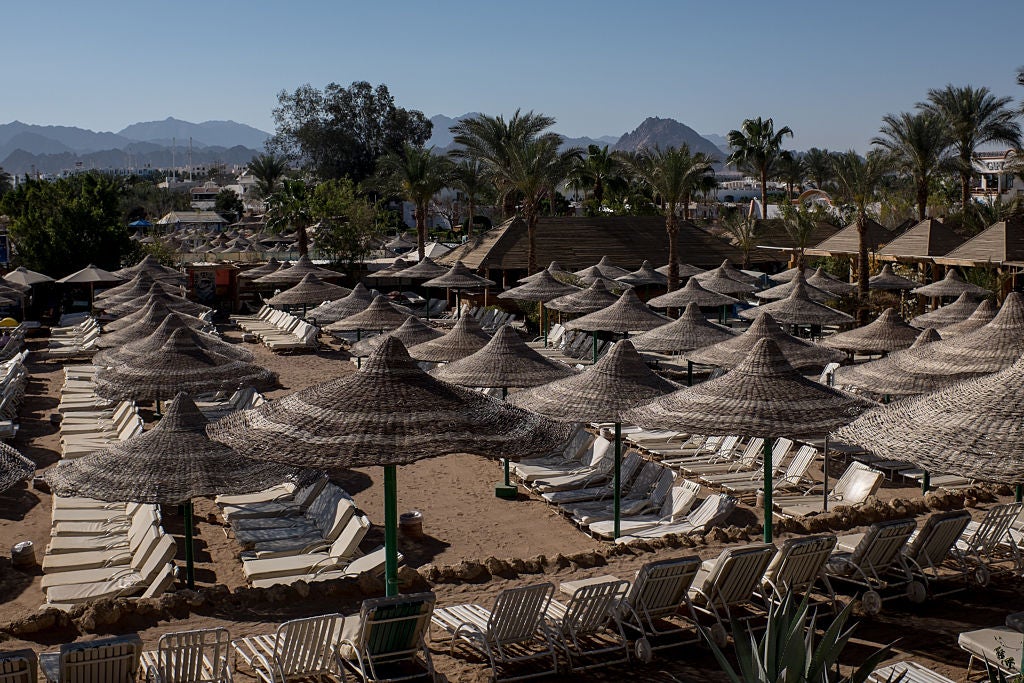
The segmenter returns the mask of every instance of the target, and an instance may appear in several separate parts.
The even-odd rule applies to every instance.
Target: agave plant
[[[706,631],[702,631],[721,667],[733,683],[863,683],[881,662],[890,655],[891,645],[884,647],[865,659],[857,669],[847,676],[841,676],[836,669],[838,661],[851,636],[854,626],[847,627],[852,607],[852,602],[839,613],[821,637],[817,638],[816,613],[811,611],[806,595],[801,601],[788,592],[782,600],[770,606],[765,629],[759,640],[752,629],[734,620],[732,630],[739,669],[738,673]],[[899,675],[892,683],[903,678]]]

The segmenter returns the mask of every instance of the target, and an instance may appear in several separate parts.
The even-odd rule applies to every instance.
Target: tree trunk
[[[527,224],[528,238],[528,276],[537,272],[535,231],[538,219],[536,211],[532,206],[525,211],[525,219]]]
[[[667,291],[671,292],[679,288],[679,262],[677,250],[678,222],[675,213],[675,205],[672,203],[666,203],[666,229],[668,237],[669,247],[669,271],[667,287]]]
[[[928,197],[929,193],[927,180],[918,182],[916,197],[918,209],[918,222],[926,220]]]
[[[296,233],[298,244],[299,257],[308,255],[308,237],[306,225],[301,224],[296,226]]]
[[[425,256],[426,228],[426,203],[417,203],[416,208],[417,247],[419,260],[422,260]]]
[[[858,269],[858,295],[860,299],[857,318],[859,327],[866,324],[868,312],[869,280],[867,222],[867,216],[862,211],[857,218],[857,227],[859,242]]]
[[[465,231],[467,239],[471,237],[472,233],[472,229],[474,224],[475,204],[472,198],[469,198],[468,202],[469,216]]]
[[[767,220],[767,173],[766,169],[762,169],[761,172],[760,182],[761,186],[761,218]]]
[[[603,204],[604,191],[603,180],[599,177],[597,177],[593,189],[593,195],[599,207]]]

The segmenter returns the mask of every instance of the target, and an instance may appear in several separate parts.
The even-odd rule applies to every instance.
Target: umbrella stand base
[[[518,486],[511,484],[507,484],[504,482],[500,482],[495,485],[495,497],[507,500],[515,500],[518,496]]]

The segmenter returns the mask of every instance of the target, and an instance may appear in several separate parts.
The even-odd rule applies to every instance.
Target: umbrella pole
[[[193,524],[193,502],[190,500],[183,504],[184,518],[185,546],[186,566],[186,581],[187,587],[192,591],[195,587],[194,573]]]
[[[503,461],[504,481],[495,486],[495,496],[502,499],[509,500],[515,500],[518,496],[518,487],[512,484],[510,478],[510,460],[504,457]],[[502,387],[502,400],[506,400],[508,391],[506,387]]]
[[[397,527],[398,523],[397,500],[397,465],[384,465],[384,515],[385,537],[385,571],[386,595],[390,597],[398,594],[397,566]]]
[[[828,501],[829,491],[828,487],[829,477],[829,437],[826,435],[824,442],[823,457],[823,512],[828,512]]]
[[[773,505],[772,500],[773,485],[772,480],[772,452],[774,439],[765,437],[763,447],[763,473],[764,477],[763,496],[764,521],[763,526],[763,539],[765,543],[771,543],[773,539],[772,518]]]
[[[614,466],[613,499],[614,521],[614,530],[613,540],[619,538],[621,530],[620,526],[621,518],[621,422],[617,421],[615,423]]]
[[[1022,502],[1024,499],[1024,485],[1018,483],[1015,487],[1015,502]]]
[[[544,301],[539,302],[540,312],[540,323],[542,330],[544,346],[546,349],[548,340],[548,331],[547,322],[545,318],[545,314]]]
[[[687,386],[693,386],[693,362],[688,360],[687,363]]]
[[[595,365],[598,359],[598,344],[596,334],[596,332],[592,332],[592,361]]]
[[[923,474],[921,486],[922,490],[922,494],[926,494],[930,488],[930,472],[926,469]]]
[[[461,318],[461,301],[460,290],[456,288],[456,318],[457,320]]]

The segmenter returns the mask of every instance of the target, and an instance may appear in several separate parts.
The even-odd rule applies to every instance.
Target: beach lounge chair
[[[880,591],[892,588],[906,587],[906,596],[914,600],[925,591],[924,586],[915,580],[903,560],[903,550],[916,526],[914,519],[882,521],[871,526],[866,533],[838,537],[837,549],[826,564],[825,571],[830,578],[866,589],[860,599],[865,612],[873,616],[881,611],[883,598]],[[897,595],[890,595],[886,600]]]
[[[647,448],[655,458],[670,466],[678,467],[684,471],[688,471],[688,467],[717,463],[731,462],[732,457],[740,446],[740,438],[736,436],[714,436],[686,442],[678,446],[672,444],[666,445],[653,444]]]
[[[904,559],[907,567],[911,572],[927,589],[930,595],[948,594],[965,588],[971,575],[970,566],[951,554],[955,545],[972,518],[968,510],[954,510],[932,514],[927,520],[922,528],[914,533],[904,551]],[[964,581],[958,588],[944,590],[941,594],[937,590],[945,580],[959,578]],[[942,567],[951,565],[951,558],[957,572],[952,574],[942,571]],[[911,598],[917,599],[922,597],[916,593]]]
[[[329,547],[317,552],[312,552],[294,555],[248,559],[243,560],[243,570],[247,578],[255,584],[258,580],[261,585],[272,585],[276,583],[290,583],[304,575],[314,573],[318,570],[336,568],[357,557],[358,546],[369,529],[371,522],[363,515],[354,515],[348,522],[338,537]],[[282,579],[269,582],[270,579]]]
[[[255,493],[247,494],[215,496],[214,502],[220,506],[243,506],[289,499],[293,497],[296,491],[295,485],[290,482],[284,482],[280,484]]]
[[[38,683],[38,658],[34,651],[29,649],[0,652],[0,683]]]
[[[578,424],[566,444],[553,453],[535,458],[528,458],[515,463],[510,463],[513,473],[522,480],[529,476],[534,472],[539,472],[542,476],[548,472],[550,468],[565,467],[572,463],[578,464],[587,453],[596,437],[585,429],[583,425]]]
[[[143,568],[150,564],[154,558],[157,564],[165,564],[173,559],[175,554],[175,542],[172,536],[160,533],[154,526],[152,531],[148,532],[144,540],[132,554],[128,563],[124,565],[102,566],[97,568],[62,571],[46,574],[41,579],[40,586],[44,591],[53,587],[80,584],[87,584],[107,582],[123,575],[143,572]]]
[[[642,473],[632,485],[626,488],[620,500],[620,517],[634,517],[661,507],[671,490],[676,474],[670,469],[653,462],[647,461]],[[601,521],[614,519],[614,500],[600,500],[561,506],[562,512],[570,516],[575,523],[585,526]]]
[[[565,655],[571,672],[575,672],[629,661],[628,643],[619,616],[618,606],[629,588],[629,581],[615,579],[599,583],[588,583],[576,589],[565,604],[552,599],[546,614],[546,620],[551,630],[552,639]]]
[[[889,683],[893,681],[899,681],[899,683],[955,683],[952,679],[937,673],[913,661],[905,661],[888,665],[878,669],[867,678],[868,683]]]
[[[135,520],[127,533],[127,546],[116,546],[109,549],[44,555],[42,568],[45,574],[103,568],[127,565],[147,547],[154,548],[162,533],[161,529],[141,516]]]
[[[1012,525],[1019,517],[1024,509],[1024,503],[1009,503],[993,506],[979,523],[972,522],[968,524],[953,550],[954,555],[963,562],[971,564],[974,568],[974,581],[981,586],[987,586],[990,580],[992,571],[1009,562],[1013,569],[1021,569],[1021,559],[1019,550],[1009,531]]]
[[[588,502],[600,501],[612,497],[614,493],[614,487],[611,481],[597,486],[571,490],[546,492],[541,495],[547,502],[562,506]],[[645,460],[635,449],[627,452],[622,461],[620,475],[623,492],[630,490],[635,480],[639,480],[642,471],[652,464]]]
[[[156,650],[141,653],[141,662],[146,672],[147,680],[153,683],[230,683],[232,678],[229,666],[230,640],[229,632],[224,627],[163,634],[160,638]]]
[[[113,510],[109,518],[99,518],[90,520],[72,519],[61,520],[53,523],[50,530],[51,536],[81,536],[100,535],[112,532],[126,534],[131,524],[131,520],[145,508],[156,509],[155,505],[128,503],[121,514],[115,514]]]
[[[1004,625],[963,632],[958,636],[958,643],[961,649],[970,655],[966,680],[970,680],[971,672],[976,660],[981,660],[990,674],[997,672],[1010,676],[1020,674],[1021,654],[1024,650],[1024,636],[1017,626]],[[998,680],[997,678],[990,676],[991,680]]]
[[[39,658],[39,665],[47,683],[85,683],[102,681],[106,683],[134,683],[138,672],[142,644],[138,636],[132,635],[86,642],[61,645],[59,652],[43,653]]]
[[[884,478],[884,473],[857,462],[852,462],[828,495],[830,507],[841,505],[849,506],[863,503],[880,488]],[[821,496],[801,495],[803,496],[781,497],[777,500],[773,500],[773,504],[782,516],[792,517],[820,513],[824,506]]]
[[[436,601],[434,594],[428,592],[394,597],[376,598],[363,601],[355,628],[349,626],[355,619],[346,618],[345,634],[353,633],[342,639],[339,649],[339,668],[349,668],[364,681],[399,681],[417,679],[434,680],[433,663],[425,642],[425,636]]]
[[[595,441],[593,450],[581,466],[571,467],[561,471],[551,470],[547,476],[535,478],[524,483],[530,488],[539,493],[550,491],[567,490],[592,486],[609,478],[614,464],[614,457],[613,448],[610,441],[598,437]]]
[[[558,669],[557,652],[548,631],[544,626],[544,618],[552,598],[554,587],[550,582],[503,590],[498,595],[491,610],[475,604],[458,605],[434,610],[431,620],[434,630],[431,638],[438,641],[437,632],[441,631],[448,637],[452,656],[457,645],[464,644],[487,657],[495,680],[515,680],[556,673]],[[540,664],[540,669],[526,672],[512,671],[512,675],[505,675],[506,670],[527,663]]]
[[[711,494],[698,507],[681,519],[669,520],[644,528],[632,531],[616,539],[616,543],[629,543],[639,539],[660,538],[669,534],[686,534],[696,531],[703,531],[713,526],[723,523],[735,508],[737,500],[725,494]]]
[[[832,533],[811,536],[795,537],[785,540],[766,569],[761,581],[759,591],[767,603],[780,603],[787,593],[808,594],[812,592],[816,584],[821,583],[828,601],[834,606],[836,597],[824,572],[824,567],[836,547],[837,539]]]
[[[755,592],[776,550],[774,545],[761,543],[727,548],[717,558],[703,562],[690,590],[690,597],[695,613],[709,617],[715,621],[710,628],[710,637],[721,648],[727,644],[726,625],[734,620],[739,621],[751,618],[749,614],[744,617],[744,609],[751,607]]]
[[[230,523],[237,519],[299,515],[320,495],[327,483],[327,478],[321,478],[289,494],[284,492],[276,493],[272,497],[265,500],[258,500],[235,503],[227,501],[220,503],[222,515],[226,521]]]
[[[354,503],[345,491],[335,485],[329,485],[301,515],[265,517],[234,520],[231,526],[235,539],[243,546],[249,546],[261,542],[299,537],[306,537],[333,541],[342,527],[352,515],[355,509]]]
[[[582,446],[565,460],[552,461],[547,464],[533,464],[521,463],[516,468],[516,474],[524,484],[530,485],[536,481],[553,479],[591,471],[594,464],[612,453],[613,447],[612,441],[599,437],[595,437],[590,441]]]
[[[698,474],[722,474],[730,472],[745,471],[755,468],[763,454],[763,438],[754,438],[741,447],[737,439],[735,446],[729,447],[723,441],[723,447],[712,451],[703,451],[691,456],[662,459],[663,463],[677,469],[687,475]],[[728,437],[734,439],[738,437]]]
[[[275,633],[240,638],[230,641],[234,656],[234,669],[238,669],[238,659],[242,659],[258,680],[264,683],[272,683],[341,674],[337,661],[337,648],[342,634],[345,618],[335,613],[284,622],[278,627]]]
[[[695,629],[696,619],[689,601],[688,592],[701,566],[700,560],[696,555],[682,558],[649,562],[641,567],[620,606],[622,626],[627,635],[634,639],[634,655],[643,663],[651,662],[653,651],[699,641],[699,634]],[[677,636],[692,630],[692,638],[677,638]]]
[[[798,449],[783,473],[781,469],[781,459],[773,460],[773,464],[778,464],[775,470],[772,482],[772,492],[788,489],[795,489],[805,482],[810,467],[817,457],[818,451],[812,446],[805,445]],[[718,486],[734,494],[751,494],[764,488],[764,477],[762,472],[717,476],[707,476],[702,478],[709,486]]]
[[[146,505],[133,512],[129,525],[125,527],[120,527],[103,533],[77,536],[70,535],[52,536],[45,551],[46,555],[57,555],[67,553],[76,553],[94,551],[105,551],[117,548],[127,548],[129,544],[128,535],[132,527],[159,526],[161,518],[156,505]]]
[[[163,554],[153,553],[146,565],[136,572],[126,567],[123,571],[104,580],[89,583],[56,585],[46,590],[47,605],[64,609],[79,603],[108,597],[112,598],[137,596],[144,597],[152,597],[159,596],[171,586],[175,579],[174,565]],[[173,546],[170,554],[173,558]],[[166,560],[161,564],[162,559]]]
[[[680,485],[672,487],[657,512],[626,517],[620,519],[620,535],[634,534],[645,529],[680,520],[689,513],[697,499],[701,485],[684,480]],[[601,520],[588,525],[590,532],[600,537],[611,537],[614,533],[614,520]]]

